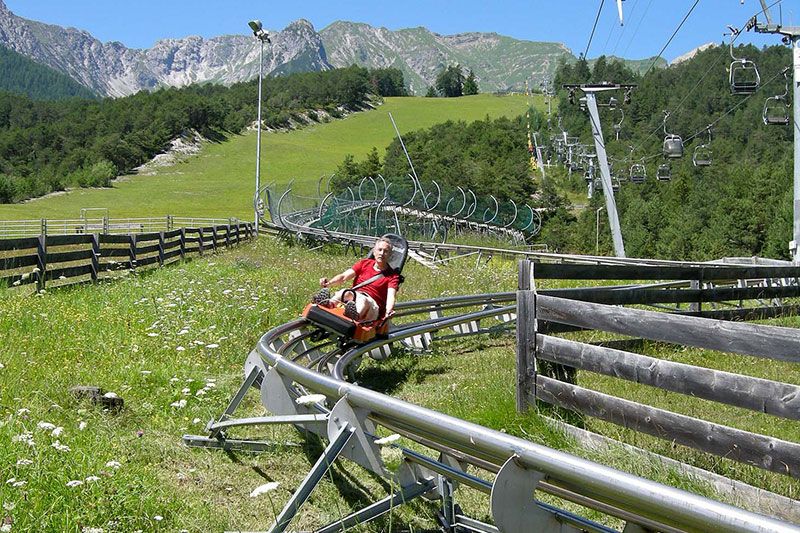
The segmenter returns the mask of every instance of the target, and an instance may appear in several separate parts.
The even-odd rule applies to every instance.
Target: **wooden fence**
[[[695,269],[683,267],[613,267],[582,265],[543,265],[521,260],[517,298],[517,408],[523,410],[537,400],[696,449],[800,479],[800,444],[738,429],[622,399],[581,387],[576,382],[576,370],[592,372],[791,420],[800,420],[800,386],[668,361],[626,351],[551,336],[544,333],[568,329],[597,330],[638,338],[800,364],[800,329],[760,325],[619,306],[623,304],[652,304],[658,302],[688,302],[696,307],[690,313],[701,314],[701,304],[766,299],[773,305],[754,308],[796,312],[796,307],[774,299],[800,296],[800,267],[701,266]],[[686,289],[627,286],[535,291],[535,281],[543,276],[553,278],[603,279],[691,279]],[[734,287],[695,288],[698,280],[733,283]],[[742,316],[751,309],[731,304],[735,309],[711,310]],[[746,278],[760,278],[761,286],[749,288]]]
[[[113,276],[115,272],[130,271],[153,266],[163,266],[192,254],[202,255],[223,246],[229,247],[253,235],[253,223],[237,223],[193,228],[184,228],[148,233],[135,233],[124,235],[97,233],[66,235],[45,235],[0,240],[0,286],[16,286],[35,283],[37,290],[42,290],[51,282],[61,285],[96,280]]]

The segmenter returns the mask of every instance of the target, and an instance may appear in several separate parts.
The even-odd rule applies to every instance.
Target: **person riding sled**
[[[323,289],[314,297],[314,304],[333,306],[344,303],[344,313],[346,317],[361,322],[366,322],[389,318],[393,315],[397,291],[402,280],[398,270],[389,265],[393,247],[392,243],[387,237],[381,237],[376,242],[369,257],[358,261],[352,267],[329,279],[324,277],[320,279],[320,285]],[[340,290],[330,296],[330,287],[343,283],[353,279],[353,287]]]

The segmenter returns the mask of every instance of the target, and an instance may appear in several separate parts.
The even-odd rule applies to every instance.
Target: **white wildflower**
[[[326,396],[322,394],[311,394],[307,395],[301,396],[294,401],[299,405],[306,405],[318,403],[324,401],[326,398]]]
[[[102,396],[105,398],[113,399],[118,398],[118,395],[116,393],[112,392],[107,392]]]
[[[148,332],[147,335],[149,337],[158,337],[159,335],[159,333],[155,332]]]
[[[185,407],[187,403],[186,399],[181,399],[181,400],[171,403],[170,406],[176,408],[181,409]]]
[[[183,393],[181,394],[187,395],[191,393],[191,389],[187,387],[188,388],[183,388],[181,392]]]
[[[3,509],[7,511],[12,511],[16,506],[17,505],[13,502],[7,501],[3,503]]]
[[[214,349],[219,347],[219,344],[215,343],[213,343],[206,345],[207,350],[208,349]]]
[[[0,364],[0,370],[4,369],[5,367],[5,365],[1,363]]]
[[[183,346],[177,346],[176,349],[176,351],[185,351],[185,347]]]
[[[193,424],[199,424],[201,423],[201,419],[199,418],[194,418],[192,421]]]
[[[206,390],[204,389],[200,389],[194,394],[197,396],[202,396],[206,395]]]
[[[121,464],[117,461],[111,460],[112,461],[108,461],[105,465],[105,467],[110,468],[116,469],[120,468]]]
[[[12,531],[12,525],[7,523],[0,526],[0,533],[7,533]]]
[[[12,484],[12,487],[17,488],[25,486],[27,483],[27,481],[21,480],[17,481]]]
[[[396,434],[393,434],[386,437],[380,438],[374,441],[375,444],[380,445],[389,444],[395,441],[400,439],[400,435]]]
[[[87,482],[95,482],[100,480],[100,477],[93,475],[86,477],[85,480]]]
[[[142,370],[139,372],[143,375],[148,375],[152,374],[152,371],[148,370]]]
[[[30,413],[30,410],[27,408],[21,408],[16,412],[17,416],[21,416],[22,417]]]
[[[88,425],[87,422],[81,420],[78,426],[78,429],[81,431],[85,430]]]
[[[256,488],[250,493],[250,497],[256,497],[263,494],[270,492],[274,490],[279,486],[280,482],[269,482]]]
[[[83,485],[84,482],[81,480],[72,480],[68,482],[67,481],[66,486],[70,488],[74,488]]]
[[[63,452],[67,452],[71,451],[70,447],[66,445],[59,443],[61,442],[57,440],[51,444],[51,448],[52,447],[57,450]]]
[[[43,421],[41,421],[37,424],[37,428],[50,431],[56,429],[55,425],[51,423]]]
[[[103,528],[87,527],[89,526],[85,527],[81,530],[81,533],[104,533],[104,532]]]
[[[18,480],[14,477],[10,478],[6,481],[6,484],[10,484],[9,485],[14,483]]]
[[[176,377],[172,377],[169,381],[170,383],[174,383],[180,380]]]
[[[34,446],[35,444],[32,433],[30,432],[25,432],[21,434],[12,437],[12,442],[20,442],[26,444],[30,446]]]
[[[27,466],[33,464],[33,461],[29,459],[18,459],[16,463],[17,466]]]
[[[159,515],[156,515],[152,518],[156,521],[162,521],[163,519],[163,517]]]
[[[58,437],[63,433],[64,429],[63,427],[59,426],[52,430],[51,435],[54,437]]]

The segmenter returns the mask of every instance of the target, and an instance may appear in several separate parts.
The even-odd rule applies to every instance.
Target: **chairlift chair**
[[[783,70],[783,74],[785,79],[785,90],[783,94],[770,97],[766,99],[763,111],[762,118],[765,125],[788,125],[790,122],[790,109],[788,103],[788,88],[789,84],[788,77],[789,68],[788,67]]]
[[[684,150],[682,138],[679,135],[668,133],[666,127],[666,122],[669,117],[669,113],[665,111],[665,117],[664,115],[663,125],[665,136],[663,144],[663,156],[668,159],[673,159],[682,158]]]
[[[620,188],[620,181],[618,177],[612,175],[611,177],[612,191],[615,193],[619,192]]]
[[[740,30],[729,26],[731,31],[730,50],[730,55],[733,60],[729,68],[729,82],[732,94],[743,95],[753,94],[760,87],[760,76],[756,64],[752,61],[745,58],[737,58],[733,52],[733,43]]]
[[[765,125],[788,125],[790,122],[790,109],[787,102],[783,96],[773,96],[766,99],[764,108],[762,118]]]
[[[703,167],[710,166],[712,162],[712,154],[710,149],[707,145],[703,144],[696,147],[693,154],[692,162],[695,167]]]
[[[710,124],[706,129],[708,136],[708,141],[696,147],[693,153],[692,162],[695,167],[701,167],[710,166],[712,162],[712,152],[710,148],[710,144],[712,139],[711,126]]]
[[[645,165],[637,163],[632,165],[630,169],[630,180],[632,183],[639,184],[646,182],[646,169]]]
[[[672,176],[671,175],[671,167],[667,162],[658,166],[657,170],[656,179],[659,181],[670,181]]]

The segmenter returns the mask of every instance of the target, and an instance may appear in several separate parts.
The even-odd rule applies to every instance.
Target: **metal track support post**
[[[311,493],[339,455],[355,432],[355,428],[345,422],[325,449],[306,477],[283,508],[268,533],[280,533],[284,532],[301,507],[308,499]]]
[[[610,173],[595,94],[591,89],[584,88],[586,99],[586,106],[589,113],[590,119],[600,171],[609,222],[616,256],[622,258],[626,257],[624,247],[612,185]]]

